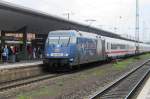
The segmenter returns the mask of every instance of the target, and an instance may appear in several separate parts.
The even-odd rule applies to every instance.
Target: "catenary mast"
[[[136,17],[135,28],[136,26],[135,31],[135,39],[137,43],[136,44],[137,47],[136,48],[137,54],[139,51],[139,0],[136,0]]]

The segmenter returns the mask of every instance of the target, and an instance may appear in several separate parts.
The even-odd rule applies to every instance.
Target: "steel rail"
[[[104,86],[104,88],[102,89],[100,89],[91,95],[88,96],[87,99],[96,99],[96,98],[104,93],[110,89],[115,86],[126,78],[128,77],[133,73],[142,67],[147,63],[150,61],[150,59],[147,60],[137,67],[126,73],[122,76],[108,85]],[[130,93],[132,93],[131,91]],[[128,99],[127,97],[126,99]],[[145,75],[146,75],[146,74],[145,73]],[[129,96],[130,96],[130,95],[129,94]]]
[[[65,74],[46,74],[48,75],[44,75],[31,78],[21,79],[17,81],[13,81],[2,85],[0,85],[0,92],[3,92],[10,89],[23,86],[24,85],[26,85],[34,83],[45,80],[55,78],[63,75]]]

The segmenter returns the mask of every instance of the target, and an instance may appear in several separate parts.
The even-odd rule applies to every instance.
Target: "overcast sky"
[[[129,35],[134,36],[135,34],[135,6],[136,0],[2,0],[5,1],[10,2],[21,5],[27,7],[45,12],[55,16],[61,17],[67,19],[67,15],[66,17],[65,13],[70,13],[70,20],[82,23],[87,25],[91,24],[91,26],[95,26],[95,27],[110,31],[123,35]],[[140,8],[140,38],[141,40],[150,41],[150,12],[149,14],[150,8],[150,0],[139,0]],[[96,20],[95,22],[91,22],[91,23],[84,20]],[[116,27],[117,29],[115,30],[114,28]],[[144,33],[144,37],[143,35]]]

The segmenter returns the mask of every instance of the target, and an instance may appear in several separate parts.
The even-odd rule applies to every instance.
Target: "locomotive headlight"
[[[46,55],[47,56],[49,56],[48,52]]]
[[[75,59],[71,58],[68,60],[72,61]]]
[[[50,56],[54,56],[51,52]]]
[[[70,54],[65,54],[65,56],[68,56]]]

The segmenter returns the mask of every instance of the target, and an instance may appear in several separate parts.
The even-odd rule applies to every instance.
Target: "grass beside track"
[[[116,62],[112,64],[112,68],[108,68],[107,70],[103,70],[103,68],[101,69],[94,68],[90,69],[83,73],[81,72],[80,76],[74,76],[70,78],[69,79],[71,80],[66,80],[64,79],[56,81],[53,85],[50,86],[46,85],[41,87],[36,90],[33,90],[29,92],[21,93],[15,98],[17,99],[44,99],[45,96],[49,96],[54,97],[60,95],[58,94],[65,90],[66,86],[69,86],[69,84],[79,83],[79,85],[81,80],[87,81],[86,80],[91,78],[94,77],[106,76],[108,72],[112,69],[116,71],[121,71],[125,69],[131,64],[135,62],[139,62],[137,61],[150,58],[150,53],[146,53],[148,54],[139,55],[141,56],[136,56],[123,60]]]
[[[33,96],[40,97],[38,96],[45,95],[49,95],[49,93],[53,93],[49,91],[47,86],[44,86],[43,88],[42,86],[40,90],[38,90],[38,94],[36,91],[32,91],[32,93],[31,94],[27,93],[26,94],[22,93],[20,95],[19,94],[17,99],[32,99]]]
[[[150,53],[146,53],[148,54],[144,54],[139,56],[135,56],[122,61],[118,61],[114,63],[113,62],[113,67],[116,69],[121,70],[125,69],[128,65],[129,67],[129,64],[131,64],[138,61],[138,60],[142,59],[146,59],[150,58]]]
[[[137,59],[135,58],[130,58],[132,59],[128,59],[123,61],[118,61],[114,63],[113,62],[113,67],[116,69],[121,70],[125,69],[128,65],[132,63],[137,61]]]

